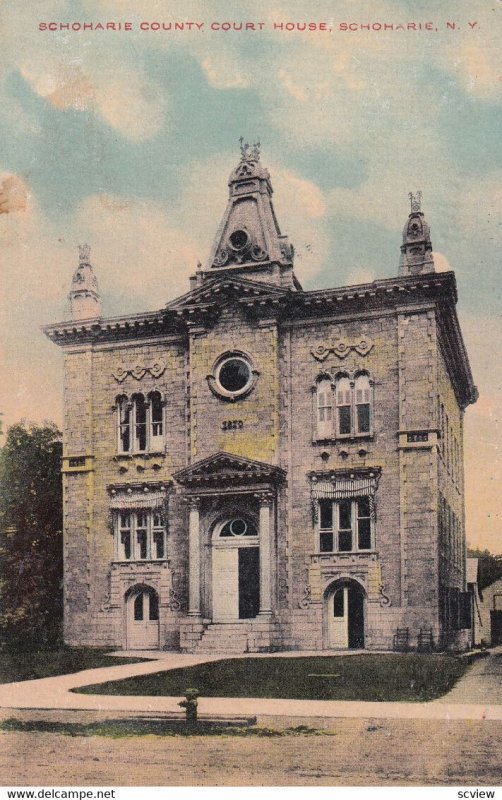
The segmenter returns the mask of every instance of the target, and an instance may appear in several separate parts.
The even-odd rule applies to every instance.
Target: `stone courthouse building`
[[[454,273],[435,273],[429,227],[422,212],[420,195],[412,196],[395,276],[360,285],[304,291],[293,269],[294,247],[281,232],[273,209],[271,177],[260,161],[259,146],[241,145],[241,160],[230,176],[228,204],[207,263],[191,277],[189,291],[156,311],[104,318],[88,246],[82,246],[70,293],[71,320],[45,327],[45,332],[65,353],[64,490],[65,638],[69,644],[195,651],[250,651],[412,647],[432,641],[436,648],[469,644],[469,599],[466,593],[463,453],[463,412],[477,397],[457,317]]]

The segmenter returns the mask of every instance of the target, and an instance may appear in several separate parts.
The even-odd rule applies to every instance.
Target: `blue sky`
[[[65,317],[65,300],[77,258],[77,244],[89,241],[107,315],[154,308],[184,291],[198,259],[205,260],[225,206],[227,178],[238,157],[238,138],[262,139],[262,159],[271,172],[279,223],[296,245],[296,273],[306,288],[339,285],[397,274],[401,233],[408,211],[408,192],[422,189],[424,210],[431,226],[437,269],[455,268],[459,287],[459,312],[481,400],[466,415],[467,488],[469,539],[502,552],[498,483],[500,474],[501,341],[502,135],[501,0],[465,2],[315,2],[237,2],[230,13],[228,3],[107,0],[8,1],[0,10],[2,61],[0,69],[0,179],[2,258],[6,276],[4,338],[7,395],[2,404],[8,424],[21,417],[61,419],[61,355],[39,332],[39,325]],[[39,32],[38,22],[132,21],[133,31]],[[422,24],[431,21],[434,31],[340,31],[340,23]],[[141,21],[204,21],[203,33],[139,31]],[[274,32],[273,22],[326,22],[330,32]],[[263,21],[262,32],[210,31],[212,21]],[[446,21],[455,22],[456,30],[447,30]]]

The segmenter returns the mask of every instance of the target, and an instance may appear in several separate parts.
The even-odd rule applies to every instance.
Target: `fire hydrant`
[[[197,713],[199,690],[192,688],[185,689],[185,700],[178,703],[179,707],[185,708],[186,718],[186,724],[193,724],[197,723]]]

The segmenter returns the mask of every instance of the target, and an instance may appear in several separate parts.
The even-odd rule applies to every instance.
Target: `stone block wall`
[[[312,564],[318,545],[313,517],[309,471],[348,470],[369,467],[382,469],[376,497],[375,539],[381,573],[381,580],[392,603],[399,605],[401,594],[401,567],[399,497],[397,332],[395,315],[368,315],[362,319],[345,318],[340,314],[337,320],[303,321],[284,333],[281,356],[281,466],[288,471],[288,522],[287,539],[283,546],[287,559],[288,608],[292,626],[292,642],[303,650],[323,647],[323,618],[322,601],[329,584],[346,573],[344,557],[330,555],[331,570],[320,573],[317,589],[314,586],[315,606],[306,610],[300,608],[305,590],[312,580]],[[319,375],[326,372],[334,376],[342,371],[354,376],[358,371],[366,371],[374,382],[373,430],[370,436],[318,442],[313,434],[314,411],[312,390]],[[338,340],[356,342],[363,337],[373,343],[368,355],[362,355],[352,348],[343,359],[331,353],[323,362],[313,356],[320,344],[328,348]],[[355,554],[354,558],[358,563],[366,558],[366,554]]]
[[[191,456],[193,461],[204,458],[220,450],[269,463],[276,464],[278,457],[279,393],[278,370],[278,335],[275,323],[258,322],[248,319],[240,308],[224,307],[217,323],[207,331],[196,331],[191,335],[189,360],[190,366],[190,428]],[[245,399],[232,402],[214,396],[208,387],[207,376],[212,374],[215,361],[226,352],[241,351],[251,358],[254,367],[259,373],[255,388]],[[243,423],[238,430],[224,429],[223,422],[237,420]]]
[[[64,462],[66,471],[64,483],[65,543],[65,640],[74,644],[123,646],[125,625],[123,605],[115,598],[110,605],[110,570],[113,559],[113,534],[108,487],[117,484],[170,480],[173,472],[187,465],[187,398],[186,348],[183,340],[165,336],[162,340],[90,347],[82,351],[73,348],[66,355],[65,378],[65,405]],[[122,393],[130,397],[139,391],[145,395],[154,389],[160,391],[165,401],[165,452],[154,455],[118,454],[116,397]],[[171,570],[175,577],[160,588],[161,646],[174,647],[179,645],[179,626],[168,605],[170,587],[174,586],[182,601],[186,602],[186,538],[184,534],[185,514],[176,498],[172,498],[167,544]],[[93,456],[86,463],[86,471],[72,471],[71,458],[80,455]],[[166,367],[156,377],[148,368],[160,363]],[[135,378],[132,373],[136,366],[147,368],[140,378]],[[153,579],[151,586],[158,589]]]

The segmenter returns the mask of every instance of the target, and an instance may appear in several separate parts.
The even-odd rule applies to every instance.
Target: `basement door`
[[[126,610],[127,618],[127,648],[135,650],[159,650],[159,604],[157,592],[149,588],[143,588],[130,594],[127,600]]]

